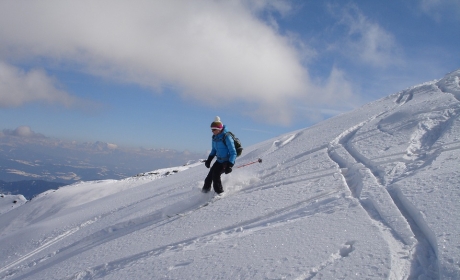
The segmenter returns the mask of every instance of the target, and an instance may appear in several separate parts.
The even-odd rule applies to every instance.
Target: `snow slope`
[[[355,111],[330,119],[312,127],[277,137],[245,149],[237,164],[242,164],[262,158],[264,162],[234,169],[233,173],[223,176],[225,195],[221,198],[213,198],[213,193],[203,194],[199,191],[208,170],[200,162],[181,167],[142,174],[128,179],[79,183],[42,194],[31,201],[0,216],[0,279],[345,279],[460,279],[460,219],[457,212],[460,207],[460,101],[460,69],[439,80],[418,85],[369,104]]]
[[[22,205],[27,201],[25,197],[22,195],[10,195],[0,194],[0,215],[7,212],[12,210]]]

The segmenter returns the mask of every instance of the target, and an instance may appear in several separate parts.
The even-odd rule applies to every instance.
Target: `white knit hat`
[[[223,130],[221,129],[223,129],[223,125],[221,121],[219,116],[216,116],[214,120],[211,124],[211,129]]]

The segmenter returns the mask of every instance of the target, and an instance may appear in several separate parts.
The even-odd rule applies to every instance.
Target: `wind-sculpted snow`
[[[460,243],[458,210],[460,206],[460,126],[459,122],[460,104],[458,99],[460,70],[440,80],[413,87],[366,105],[355,111],[328,120],[309,128],[282,135],[245,149],[236,166],[262,158],[262,162],[239,168],[223,178],[225,193],[221,198],[199,192],[208,169],[200,162],[184,166],[147,172],[122,180],[83,182],[45,193],[0,216],[0,279],[303,279],[460,279]]]

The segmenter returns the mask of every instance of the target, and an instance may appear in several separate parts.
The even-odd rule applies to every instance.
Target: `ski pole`
[[[256,163],[262,163],[262,159],[260,158],[256,161],[250,162],[239,166],[235,168],[239,168],[243,167]]]

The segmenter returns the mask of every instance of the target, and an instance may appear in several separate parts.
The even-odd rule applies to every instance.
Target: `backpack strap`
[[[228,136],[229,132],[228,132],[226,133],[225,133],[223,138],[222,139],[223,142],[226,147],[228,148],[227,144],[226,143],[227,134]]]
[[[222,138],[222,142],[223,142],[225,146],[227,146],[226,141],[225,141],[228,134],[231,134],[231,132],[226,132]],[[214,142],[214,140],[218,141],[216,139],[216,135],[212,135],[212,139]]]

